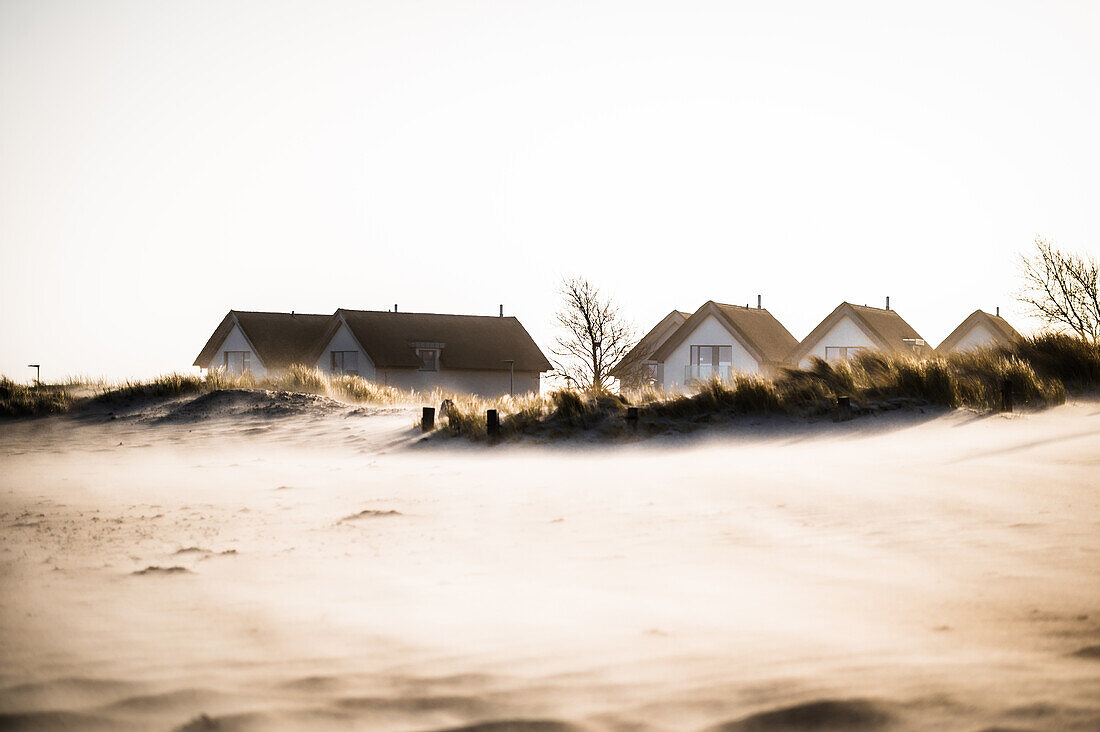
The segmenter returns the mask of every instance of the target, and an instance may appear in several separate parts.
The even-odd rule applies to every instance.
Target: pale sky
[[[674,308],[691,311],[706,301],[765,304],[800,340],[842,300],[881,306],[885,297],[934,346],[972,310],[997,308],[1022,330],[1030,330],[1012,296],[1019,284],[1014,256],[1042,234],[1065,248],[1098,255],[1100,243],[1100,2],[559,2],[233,2],[1,1],[0,19],[0,373],[25,381],[38,361],[45,381],[73,374],[131,377],[186,370],[228,309],[331,313],[336,307],[434,312],[517,315],[544,350],[551,344],[559,278],[580,273],[615,296],[643,332]]]

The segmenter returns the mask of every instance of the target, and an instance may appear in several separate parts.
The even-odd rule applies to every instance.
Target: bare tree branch
[[[1019,300],[1029,306],[1037,316],[1051,327],[1070,330],[1078,336],[1095,342],[1100,341],[1100,263],[1090,256],[1063,252],[1041,237],[1036,237],[1034,254],[1020,256],[1021,272],[1024,286],[1018,296]]]
[[[581,277],[563,280],[561,291],[563,302],[561,310],[556,314],[556,322],[562,332],[551,351],[556,373],[568,381],[588,390],[601,391],[610,386],[610,371],[636,343],[634,328],[624,317],[618,307],[608,298],[602,297],[598,289]]]

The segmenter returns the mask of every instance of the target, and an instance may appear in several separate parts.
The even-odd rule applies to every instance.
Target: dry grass
[[[427,403],[437,404],[451,395],[440,392],[420,393],[374,383],[355,376],[329,376],[317,369],[303,366],[292,366],[284,371],[259,379],[250,373],[228,374],[220,370],[211,371],[205,375],[171,373],[147,380],[129,380],[111,383],[103,379],[67,378],[63,383],[37,386],[20,385],[0,376],[0,416],[19,417],[65,412],[81,402],[91,400],[102,404],[143,399],[168,399],[228,389],[261,389],[316,394],[353,404],[390,405],[417,405]]]
[[[999,408],[1002,383],[1011,380],[1018,408],[1039,409],[1064,402],[1067,394],[1089,392],[1100,388],[1100,346],[1065,335],[1042,335],[1011,345],[921,360],[866,352],[851,362],[831,363],[816,359],[808,369],[784,369],[774,380],[740,374],[731,380],[699,383],[684,391],[666,392],[649,387],[616,394],[605,392],[594,394],[566,389],[543,394],[490,399],[433,392],[405,391],[352,376],[329,376],[311,367],[297,366],[259,380],[251,374],[230,375],[218,370],[204,376],[171,373],[154,379],[111,384],[70,379],[63,384],[28,387],[0,377],[0,416],[23,416],[64,412],[80,401],[74,394],[91,393],[100,401],[141,398],[164,399],[225,389],[254,388],[319,394],[351,404],[435,406],[450,398],[453,407],[438,415],[437,429],[477,441],[486,439],[485,413],[489,409],[499,410],[502,439],[532,433],[553,437],[594,429],[613,436],[625,431],[626,408],[637,406],[651,427],[658,421],[692,423],[748,414],[818,416],[835,412],[837,397],[848,396],[856,410],[875,411],[927,405],[992,411]]]
[[[991,412],[1001,407],[1001,388],[1006,379],[1012,382],[1016,408],[1039,409],[1063,403],[1068,391],[1079,393],[1100,388],[1100,349],[1095,345],[1069,337],[1045,335],[1027,339],[1009,348],[991,348],[922,360],[900,356],[866,353],[851,362],[830,363],[816,358],[808,369],[785,369],[773,379],[745,375],[693,384],[689,391],[665,392],[650,387],[625,391],[620,395],[601,393],[595,395],[567,389],[521,399],[487,400],[467,398],[457,399],[452,417],[441,416],[437,427],[476,441],[486,439],[485,410],[495,407],[500,413],[502,439],[521,434],[561,435],[594,428],[611,435],[624,432],[626,407],[637,406],[651,428],[676,421],[686,424],[739,415],[764,415],[817,416],[835,413],[838,396],[849,397],[855,411],[877,411],[922,406],[962,407]]]
[[[67,411],[73,402],[70,390],[63,385],[45,385],[29,386],[16,383],[5,377],[0,376],[0,416],[9,417],[17,417],[56,413]]]

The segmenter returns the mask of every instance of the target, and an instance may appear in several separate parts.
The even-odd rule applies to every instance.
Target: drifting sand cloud
[[[768,421],[638,446],[561,448],[424,446],[408,412],[272,411],[254,396],[249,403],[177,423],[140,411],[116,420],[64,418],[5,424],[0,432],[0,567],[0,729],[736,730],[1095,729],[1100,723],[1100,478],[1100,412],[1095,404],[1068,405],[1043,414],[981,417],[963,412],[901,415],[845,424]]]

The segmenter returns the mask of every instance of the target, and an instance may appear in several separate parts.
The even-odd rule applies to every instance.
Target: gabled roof
[[[983,325],[991,332],[999,344],[1007,344],[1022,337],[1007,321],[998,315],[992,315],[979,309],[970,315],[955,328],[935,350],[940,351],[948,351],[952,349],[976,326]]]
[[[714,316],[733,333],[750,354],[761,364],[781,364],[788,353],[797,345],[797,341],[777,319],[766,309],[724,304],[708,301],[693,314],[657,349],[652,358],[663,363],[673,352],[708,316]]]
[[[440,367],[453,369],[509,370],[508,360],[514,360],[515,371],[549,371],[552,367],[526,330],[515,317],[508,317],[346,310],[340,308],[315,344],[314,361],[318,358],[341,324],[346,323],[353,336],[378,368],[418,368],[422,363],[415,350],[417,344],[443,344],[440,353]]]
[[[632,367],[650,359],[655,351],[690,317],[690,313],[674,310],[667,315],[642,338],[615,366],[609,374],[614,377],[619,378]]]
[[[194,365],[208,368],[211,360],[235,325],[239,327],[266,369],[284,368],[295,363],[306,363],[318,340],[333,316],[329,315],[239,311],[231,310],[223,319],[195,360]]]
[[[877,346],[881,351],[892,352],[911,353],[910,346],[904,342],[908,339],[923,339],[896,311],[857,305],[843,302],[812,331],[789,355],[788,360],[796,366],[821,340],[836,323],[846,316],[850,317]]]

